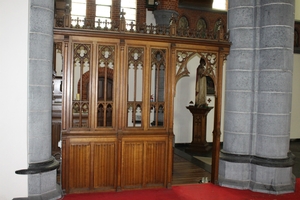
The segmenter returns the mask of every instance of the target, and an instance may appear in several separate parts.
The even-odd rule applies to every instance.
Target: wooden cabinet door
[[[150,141],[146,143],[145,152],[145,183],[146,187],[154,187],[154,186],[158,187],[162,187],[165,185],[166,179],[166,164],[167,158],[166,154],[167,150],[166,145],[166,141]]]
[[[167,148],[167,137],[147,137],[139,136],[141,137],[129,138],[123,138],[122,147],[122,154],[121,161],[122,159],[121,174],[121,187],[125,189],[139,188],[156,187],[162,187],[166,184]]]
[[[66,188],[67,192],[77,192],[95,190],[105,191],[112,190],[116,190],[116,182],[117,178],[116,171],[116,161],[117,157],[116,152],[116,139],[112,138],[95,138],[92,137],[88,138],[74,138],[68,139],[68,142],[64,142],[65,146],[63,148],[67,149],[67,159],[64,159],[65,163],[65,173],[67,173],[67,186]]]
[[[142,176],[143,178],[143,142],[139,141],[127,141],[123,143],[122,152],[122,166],[121,187],[125,189],[131,188],[142,188],[143,181]]]
[[[83,190],[85,189],[89,189],[90,188],[91,180],[91,144],[89,143],[79,142],[75,142],[70,144],[69,149],[69,164],[66,173],[68,173],[68,181],[69,189],[71,190],[77,188],[79,188]]]
[[[93,188],[97,189],[106,190],[115,189],[116,187],[116,146],[115,142],[96,142],[95,144],[94,142],[93,159]]]

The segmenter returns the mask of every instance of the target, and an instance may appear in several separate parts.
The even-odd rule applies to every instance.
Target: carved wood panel
[[[69,174],[68,179],[69,183],[69,187],[72,191],[73,188],[87,189],[90,188],[91,174],[91,144],[89,143],[71,143],[69,149],[70,147],[69,156],[69,166],[67,174],[68,173]]]
[[[112,138],[81,138],[82,142],[77,138],[67,140],[67,142],[63,142],[64,146],[63,147],[68,153],[68,155],[64,152],[63,157],[68,156],[63,161],[66,162],[64,169],[67,174],[67,182],[66,190],[72,192],[77,192],[93,190],[116,190],[116,181],[117,177],[116,170],[116,139]]]
[[[125,189],[132,188],[160,187],[166,186],[167,148],[167,142],[165,136],[157,139],[148,138],[140,139],[142,138],[130,139],[124,139],[122,146],[122,176],[121,174],[122,183],[121,187]]]
[[[146,145],[146,150],[145,155],[146,159],[145,166],[145,184],[148,186],[163,186],[165,182],[165,174],[164,170],[166,169],[166,153],[167,149],[166,146],[166,142],[147,142]]]
[[[116,150],[116,146],[114,142],[109,143],[103,142],[98,142],[94,144],[94,148],[93,157],[94,158],[93,165],[93,179],[94,177],[93,186],[94,188],[111,189],[115,188],[116,186],[115,182],[116,178],[115,174],[116,168],[116,156],[115,154]]]
[[[142,187],[143,179],[143,161],[144,147],[144,143],[141,141],[138,142],[134,141],[127,141],[123,143],[122,148],[122,169],[121,180],[122,180],[121,187],[124,188],[140,188]]]

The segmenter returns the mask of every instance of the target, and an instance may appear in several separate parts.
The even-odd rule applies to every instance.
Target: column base
[[[286,183],[278,183],[281,181],[279,180],[270,179],[270,183],[266,183],[268,182],[263,183],[255,182],[255,180],[239,180],[229,179],[219,175],[218,179],[218,183],[220,186],[225,187],[243,190],[247,190],[248,189],[252,191],[270,194],[274,194],[279,195],[277,194],[293,193],[295,190],[296,179],[294,175],[293,175],[289,177],[289,181]]]
[[[55,190],[42,194],[38,195],[33,195],[28,197],[14,198],[12,199],[15,200],[45,200],[43,199],[51,200],[55,200],[60,199],[63,195],[61,194],[63,194],[61,189],[59,185],[57,185]]]
[[[253,156],[246,156],[230,154],[222,155],[222,152],[219,164],[219,174],[218,183],[220,186],[238,189],[249,189],[253,191],[258,192],[272,194],[276,194],[293,193],[295,189],[296,179],[292,172],[292,168],[293,162],[291,162],[293,155],[289,154],[291,156],[286,159],[264,159],[264,161]]]
[[[41,200],[45,199],[50,200],[54,199],[53,200],[61,198],[63,193],[61,188],[57,183],[57,169],[54,167],[50,167],[54,164],[50,162],[44,162],[46,163],[41,163],[33,165],[32,163],[28,169],[22,170],[20,170],[16,171],[20,174],[27,174],[28,176],[28,197],[16,198],[13,199],[16,200],[20,200],[24,199],[35,200]],[[50,171],[48,170],[51,169]]]

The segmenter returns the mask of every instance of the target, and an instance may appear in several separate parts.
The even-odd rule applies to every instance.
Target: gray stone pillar
[[[51,155],[51,119],[52,85],[53,34],[54,4],[54,0],[31,0],[30,10],[29,33],[29,63],[28,68],[29,74],[28,81],[29,85],[28,92],[29,103],[28,108],[28,159],[29,165],[28,169],[20,170],[16,171],[17,174],[24,174],[28,176],[28,199],[57,199],[61,197],[61,188],[56,184],[57,174],[57,168],[59,164]]]
[[[293,192],[295,185],[295,178],[292,172],[293,156],[289,151],[289,144],[292,85],[294,17],[294,0],[267,0],[253,1],[229,0],[228,17],[228,25],[230,32],[230,39],[232,43],[227,63],[225,96],[224,137],[223,148],[221,152],[219,171],[219,184],[223,186],[242,189],[250,189],[256,191],[275,194]]]

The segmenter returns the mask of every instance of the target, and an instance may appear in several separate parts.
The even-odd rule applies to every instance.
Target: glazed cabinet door
[[[115,70],[116,57],[117,41],[114,43],[109,43],[97,41],[85,42],[82,41],[78,42],[74,41],[72,44],[72,64],[70,77],[72,88],[70,102],[71,100],[71,117],[70,128],[74,130],[86,129],[110,129],[115,127],[116,99],[120,98],[119,94],[114,90],[118,85]]]
[[[90,122],[91,117],[90,112],[90,106],[92,105],[91,96],[91,90],[92,76],[91,78],[92,70],[92,44],[88,43],[74,42],[72,45],[73,49],[72,50],[73,55],[72,62],[71,75],[70,80],[72,80],[72,88],[73,90],[71,94],[71,104],[72,108],[71,121],[70,126],[73,128],[90,128]]]
[[[126,54],[125,62],[127,66],[125,67],[126,83],[127,88],[123,96],[125,96],[127,100],[127,112],[125,126],[129,131],[140,131],[149,130],[166,129],[167,119],[166,115],[168,111],[165,102],[169,100],[168,93],[168,76],[170,72],[168,65],[169,63],[168,59],[169,47],[165,44],[157,44],[153,43],[153,46],[146,44],[142,45],[141,43],[137,44],[128,42],[126,50]]]

